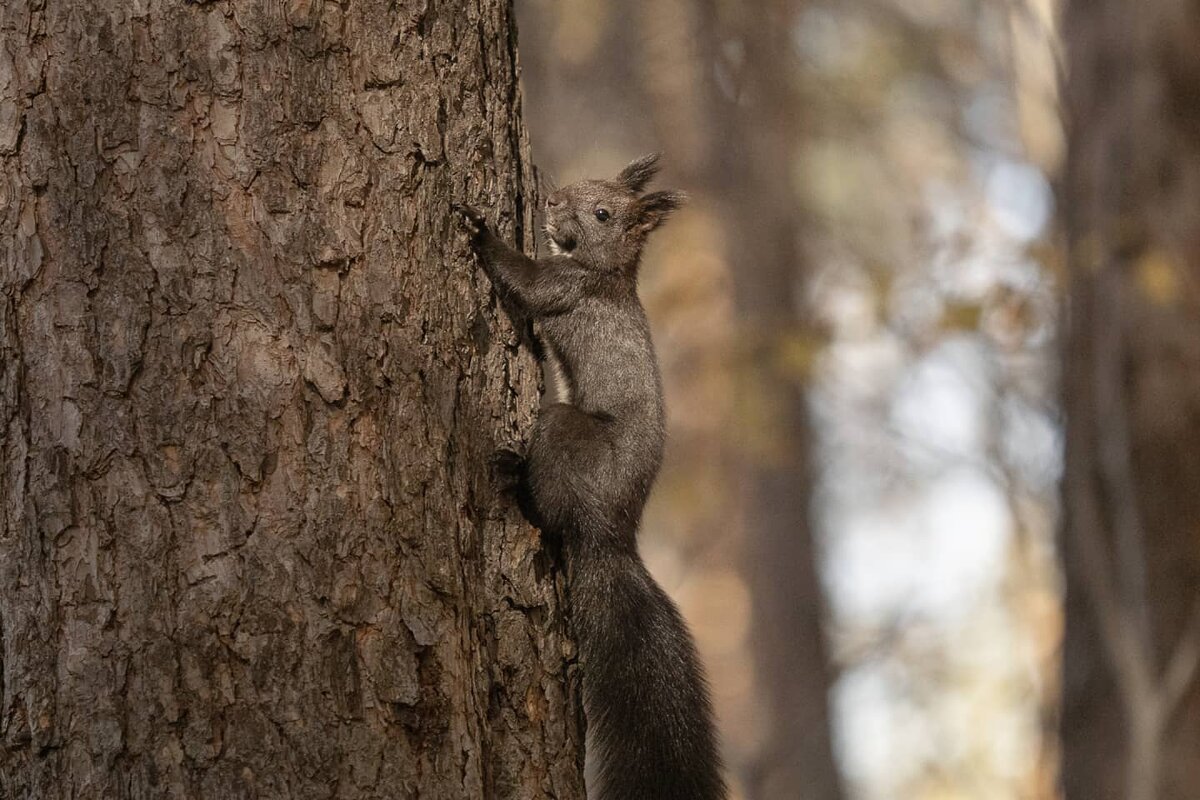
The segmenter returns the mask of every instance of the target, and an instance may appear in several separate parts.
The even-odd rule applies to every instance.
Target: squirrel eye
[[[606,222],[611,216],[609,211],[603,208],[597,208],[594,213],[596,218],[601,222]]]

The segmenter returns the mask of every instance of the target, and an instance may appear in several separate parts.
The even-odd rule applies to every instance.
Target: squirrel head
[[[552,192],[546,200],[545,229],[550,239],[550,248],[556,254],[575,258],[593,268],[635,276],[645,238],[685,201],[686,197],[682,192],[667,190],[642,193],[646,186],[658,171],[658,153],[636,159],[611,180],[584,180]]]

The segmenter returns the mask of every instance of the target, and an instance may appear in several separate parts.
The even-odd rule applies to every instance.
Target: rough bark
[[[164,0],[7,0],[0,13],[0,798],[298,797],[582,797],[580,723],[557,582],[533,530],[491,492],[486,459],[527,427],[537,401],[537,373],[470,256],[448,207],[454,199],[497,210],[505,234],[530,245],[532,176],[516,81],[515,32],[506,0],[395,3],[389,0],[242,0],[192,5]]]
[[[1200,651],[1200,329],[1200,49],[1200,8],[1183,0],[1073,0],[1063,23],[1070,61],[1065,96],[1070,131],[1067,169],[1060,197],[1072,256],[1065,344],[1064,404],[1068,418],[1063,548],[1067,593],[1063,675],[1062,774],[1067,800],[1182,800],[1195,797],[1200,781],[1200,688],[1195,677]]]

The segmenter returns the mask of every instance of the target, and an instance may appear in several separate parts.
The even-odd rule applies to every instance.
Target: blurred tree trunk
[[[1200,689],[1196,674],[1200,650],[1200,47],[1200,7],[1182,0],[1072,0],[1063,23],[1070,60],[1065,95],[1070,127],[1068,164],[1061,195],[1071,254],[1064,385],[1067,432],[1064,555],[1067,595],[1063,677],[1062,772],[1067,800],[1191,800],[1200,790]]]
[[[581,733],[558,589],[532,529],[490,492],[486,458],[528,424],[537,402],[537,370],[499,314],[447,207],[458,199],[495,209],[508,236],[529,244],[533,183],[516,82],[515,33],[507,0],[418,3],[248,0],[191,5],[163,0],[10,0],[0,9],[0,797],[582,798]]]
[[[763,699],[770,714],[769,737],[747,782],[750,797],[759,800],[835,800],[843,794],[832,747],[829,695],[833,676],[824,629],[826,617],[811,515],[813,484],[806,384],[817,345],[803,318],[806,265],[800,244],[802,205],[792,183],[795,157],[801,138],[799,98],[794,87],[798,71],[792,41],[798,4],[789,0],[758,0],[749,4],[707,3],[713,138],[709,151],[713,195],[721,205],[743,343],[743,400],[739,413],[745,481],[746,567],[754,601],[753,634]]]
[[[705,242],[723,242],[737,297],[736,324],[749,346],[738,354],[737,420],[723,420],[702,443],[694,431],[704,424],[691,418],[691,432],[675,430],[659,487],[685,481],[694,486],[742,486],[719,501],[720,509],[702,521],[688,520],[695,542],[709,543],[746,517],[745,573],[754,599],[753,664],[757,667],[755,684],[769,728],[762,744],[727,740],[730,767],[751,799],[836,800],[843,795],[831,745],[828,693],[832,677],[823,630],[824,610],[809,519],[811,476],[804,370],[791,357],[812,350],[800,316],[805,272],[800,246],[799,202],[790,180],[793,153],[799,145],[798,101],[790,84],[797,69],[789,41],[799,4],[786,0],[722,3],[711,0],[626,0],[582,6],[546,0],[527,0],[524,12],[537,28],[526,71],[538,151],[554,162],[585,169],[602,163],[610,170],[657,145],[664,150],[665,181],[692,192],[703,219],[718,225],[687,245],[703,252]],[[678,392],[689,383],[704,391],[692,373],[710,367],[678,355],[689,346],[677,336],[675,354],[664,352],[664,372],[673,413],[686,404]],[[682,304],[703,302],[672,297],[657,323]],[[751,719],[756,713],[722,706],[717,684],[718,708]],[[661,237],[681,230],[682,216]],[[647,268],[643,288],[656,273]]]

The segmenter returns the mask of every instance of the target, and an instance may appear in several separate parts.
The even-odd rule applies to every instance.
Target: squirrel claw
[[[471,236],[473,240],[477,239],[487,231],[487,224],[485,219],[482,214],[472,207],[464,204],[456,203],[451,205],[451,209],[458,214],[462,219],[464,227]]]

